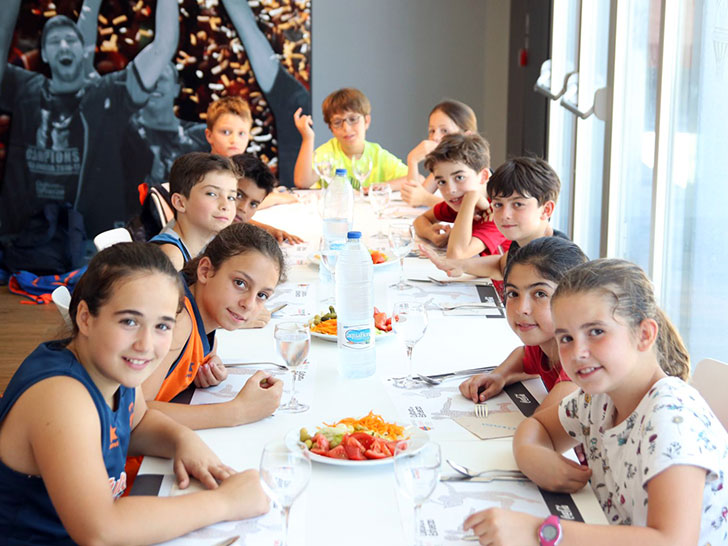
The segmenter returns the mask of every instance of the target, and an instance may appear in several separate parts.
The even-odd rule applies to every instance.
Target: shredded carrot
[[[337,319],[331,319],[329,320],[323,321],[316,325],[311,326],[311,331],[324,334],[335,335],[337,334]]]
[[[355,430],[360,427],[372,433],[373,435],[391,440],[397,440],[401,438],[404,431],[404,427],[393,423],[389,423],[384,420],[381,415],[375,414],[371,410],[368,415],[360,419],[350,418],[345,418],[333,424],[323,423],[327,426],[334,427],[339,424],[344,424],[353,427]]]

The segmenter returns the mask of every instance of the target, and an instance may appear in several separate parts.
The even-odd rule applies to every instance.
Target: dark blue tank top
[[[135,389],[121,386],[116,395],[117,407],[115,411],[110,408],[84,368],[76,359],[72,352],[66,349],[57,340],[42,344],[25,359],[12,378],[0,401],[0,424],[17,399],[31,386],[45,379],[56,376],[69,376],[81,382],[87,389],[97,409],[100,422],[101,434],[100,440],[105,464],[109,478],[110,494],[115,498],[121,495],[126,485],[126,476],[124,468],[128,447],[134,408]],[[56,513],[41,477],[22,474],[10,468],[0,461],[0,545],[36,544],[73,544]],[[79,485],[79,495],[84,493]]]
[[[189,262],[192,258],[188,250],[182,241],[177,237],[168,233],[160,233],[151,238],[148,242],[158,244],[160,245],[165,244],[171,244],[177,247],[183,255],[184,263]]]

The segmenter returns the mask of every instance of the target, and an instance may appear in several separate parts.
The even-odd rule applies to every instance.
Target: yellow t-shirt
[[[384,149],[378,144],[365,141],[363,156],[372,159],[372,171],[363,183],[365,187],[381,182],[385,182],[406,176],[408,172],[408,166],[393,154]],[[314,164],[327,155],[333,159],[333,169],[342,168],[347,169],[347,174],[353,182],[355,181],[350,158],[345,154],[336,138],[332,138],[327,142],[315,149],[314,156]],[[320,179],[311,188],[321,188]]]

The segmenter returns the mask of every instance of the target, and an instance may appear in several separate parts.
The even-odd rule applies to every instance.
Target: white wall
[[[458,99],[471,106],[478,117],[480,131],[491,143],[492,164],[497,165],[506,158],[507,64],[510,4],[505,0],[312,0],[312,70],[313,74],[312,93],[316,146],[332,137],[322,118],[321,101],[333,90],[348,86],[360,88],[372,102],[372,123],[366,139],[380,144],[404,160],[410,149],[426,136],[427,116],[433,106],[444,98]]]

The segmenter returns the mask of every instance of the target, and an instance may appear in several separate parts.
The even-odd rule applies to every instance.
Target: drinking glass
[[[277,504],[281,507],[283,518],[282,541],[281,546],[287,545],[289,523],[291,506],[295,500],[305,489],[310,479],[311,473],[311,464],[308,450],[304,444],[297,442],[289,447],[281,441],[274,441],[265,446],[261,456],[259,472],[262,486],[267,495]]]
[[[408,361],[408,373],[407,377],[393,382],[396,387],[409,389],[422,386],[422,384],[414,380],[413,375],[413,363],[412,356],[413,348],[424,335],[427,329],[428,323],[428,317],[426,308],[424,302],[414,301],[400,301],[395,304],[392,316],[392,328],[396,335],[405,344]]]
[[[292,385],[291,396],[289,402],[279,407],[279,411],[283,411],[291,413],[297,413],[307,411],[309,406],[301,403],[296,400],[295,393],[297,374],[296,376],[296,369],[305,362],[310,349],[310,330],[306,324],[295,322],[282,322],[275,325],[274,336],[278,352],[291,370],[292,374]]]
[[[316,173],[325,183],[321,185],[323,189],[332,182],[335,171],[334,162],[331,156],[327,155],[323,155],[316,161],[315,161],[313,166]]]
[[[374,187],[369,189],[369,198],[372,208],[376,215],[378,222],[378,230],[377,234],[382,234],[381,224],[384,211],[389,203],[391,198],[392,192],[391,186],[388,183],[383,185]]]
[[[405,281],[404,272],[404,259],[413,248],[415,235],[413,225],[408,221],[397,221],[391,223],[389,227],[389,236],[392,252],[400,259],[400,279],[398,283],[392,286],[400,290],[408,290],[413,286]]]
[[[441,463],[440,445],[432,442],[425,442],[418,444],[408,441],[401,441],[395,446],[394,463],[395,477],[400,491],[407,497],[413,501],[414,507],[414,529],[413,544],[421,544],[419,529],[421,507],[434,491],[439,479],[439,470]]]
[[[358,188],[362,197],[366,197],[366,190],[364,183],[369,176],[372,170],[372,160],[370,157],[366,157],[362,154],[352,156],[351,164],[352,168],[352,174],[358,182]]]

